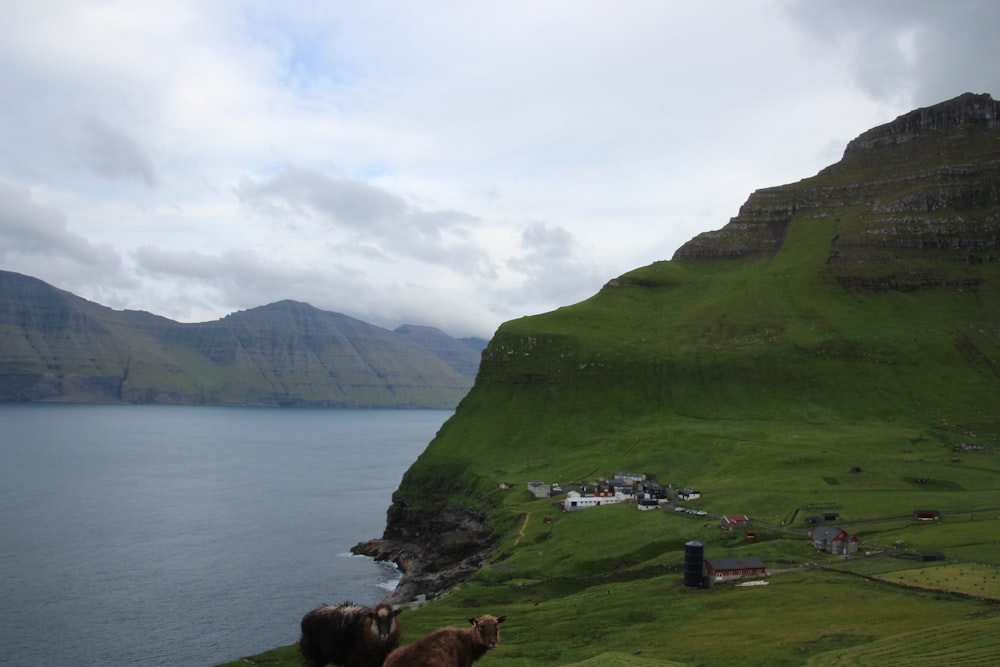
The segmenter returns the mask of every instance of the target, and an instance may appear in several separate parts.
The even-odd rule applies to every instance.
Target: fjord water
[[[212,665],[297,641],[300,616],[317,605],[348,600],[374,605],[390,591],[399,573],[391,566],[348,554],[351,545],[381,535],[391,496],[404,473],[452,411],[325,410],[148,406],[107,406],[0,404],[0,664],[21,665]]]

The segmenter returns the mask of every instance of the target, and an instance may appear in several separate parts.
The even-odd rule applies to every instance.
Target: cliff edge
[[[352,551],[399,563],[405,574],[391,600],[402,603],[419,595],[433,596],[480,570],[515,520],[504,511],[504,493],[497,484],[506,475],[564,474],[568,462],[592,472],[596,463],[628,465],[623,449],[635,460],[667,455],[670,443],[645,439],[674,422],[798,420],[809,425],[858,421],[925,424],[973,423],[991,418],[997,395],[997,268],[1000,258],[1000,106],[988,95],[966,95],[904,115],[851,141],[839,162],[800,182],[755,191],[724,228],[698,235],[678,250],[672,260],[637,269],[611,281],[590,300],[550,313],[503,324],[484,353],[476,382],[455,413],[405,475],[389,509],[383,537],[357,545]]]
[[[866,131],[848,144],[841,161],[798,183],[756,190],[724,228],[700,234],[680,247],[672,257],[677,260],[708,260],[770,257],[782,248],[793,216],[837,219],[837,233],[829,248],[830,270],[846,285],[868,289],[917,289],[938,284],[961,284],[969,279],[958,270],[939,272],[936,276],[909,266],[903,271],[895,271],[901,260],[943,261],[953,265],[998,261],[997,240],[1000,235],[1000,217],[994,209],[1000,202],[1000,104],[987,95],[965,94],[945,102],[902,115],[890,123]]]

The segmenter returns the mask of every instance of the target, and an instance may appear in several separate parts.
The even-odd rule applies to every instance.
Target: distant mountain
[[[406,324],[395,329],[395,333],[405,336],[433,353],[446,362],[459,373],[474,378],[477,373],[481,354],[487,345],[488,341],[476,338],[455,339],[433,327],[410,325]],[[474,355],[469,354],[470,349],[474,351]]]
[[[232,314],[214,322],[185,324],[140,311],[117,311],[92,302],[28,276],[0,270],[0,401],[99,402],[231,405],[404,408],[454,408],[473,384],[483,345],[457,340],[434,328],[407,325],[394,332],[344,315],[288,300]]]

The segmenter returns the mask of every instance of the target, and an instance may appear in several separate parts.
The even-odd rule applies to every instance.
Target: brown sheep
[[[374,609],[348,602],[339,605],[321,607],[306,614],[301,621],[302,633],[299,644],[300,659],[303,667],[322,667],[331,663],[348,667],[381,667],[386,656],[400,644],[401,628],[396,616],[401,612],[385,604],[379,604]]]
[[[495,649],[499,641],[499,625],[506,620],[506,616],[494,617],[489,614],[478,618],[468,618],[473,627],[464,629],[448,628],[440,629],[412,643],[396,649],[386,658],[383,667],[469,667],[489,650]]]

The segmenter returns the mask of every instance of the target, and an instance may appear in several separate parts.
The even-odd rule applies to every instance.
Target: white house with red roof
[[[720,524],[720,528],[727,530],[732,530],[745,527],[749,525],[751,520],[747,515],[727,515],[722,517]]]

